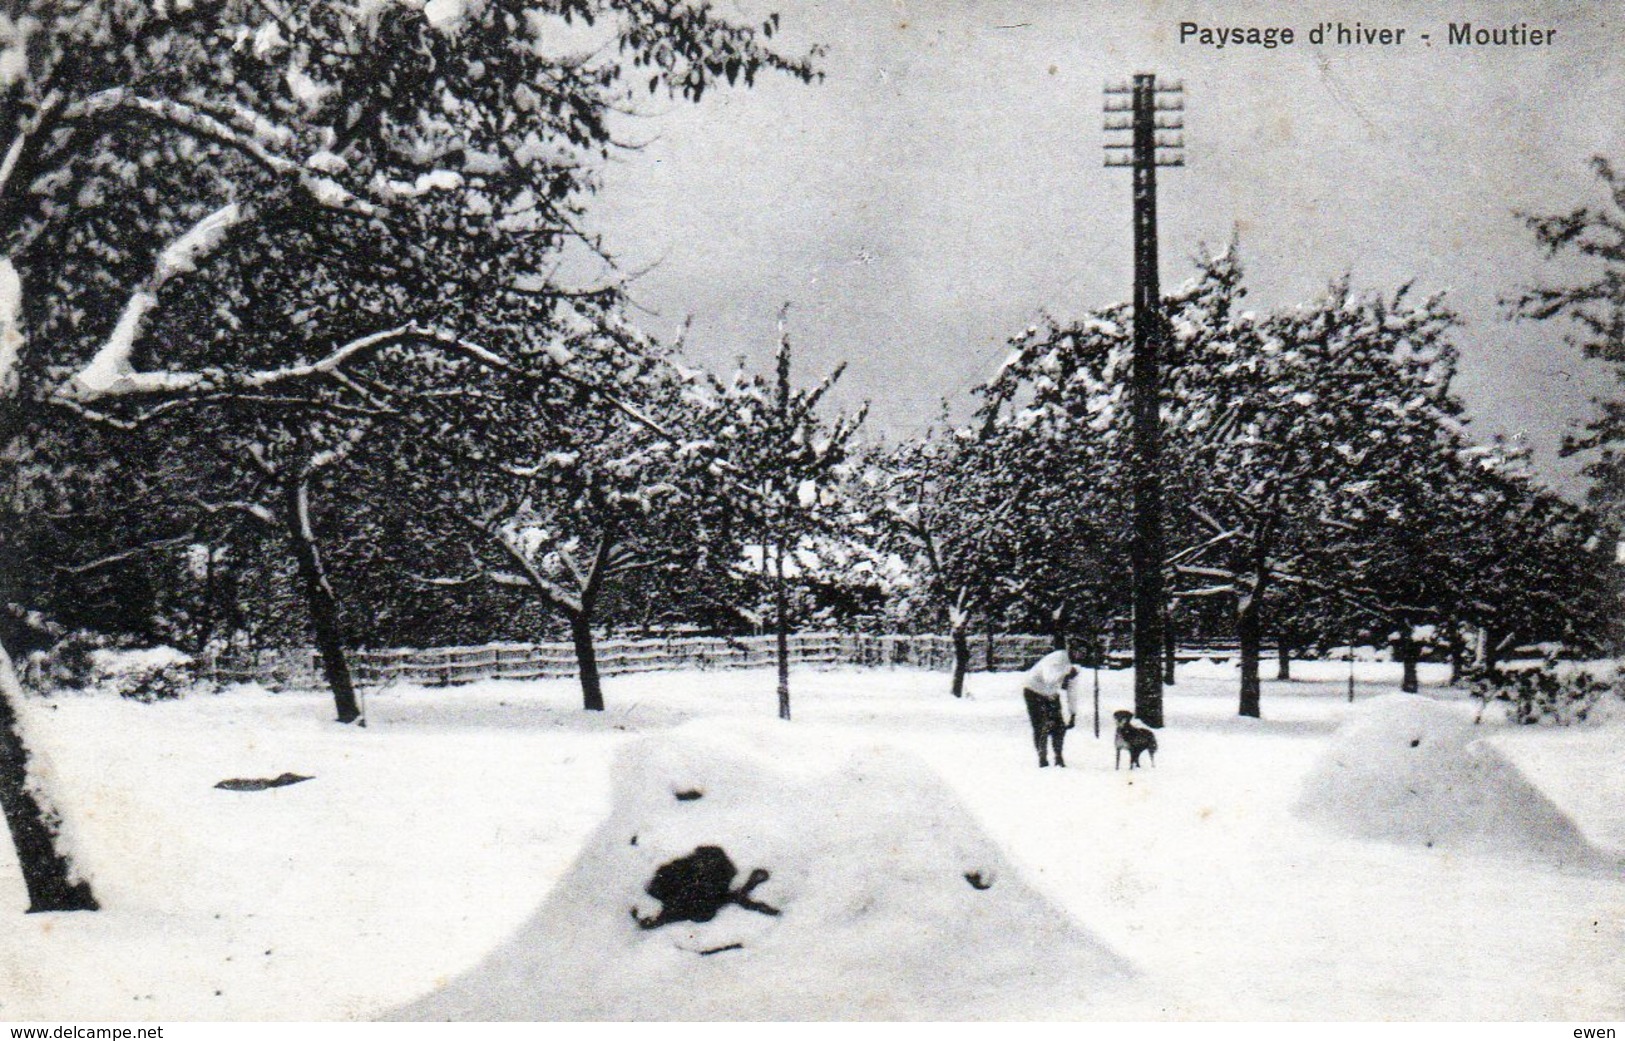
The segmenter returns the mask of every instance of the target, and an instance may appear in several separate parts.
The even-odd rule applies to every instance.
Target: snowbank
[[[1416,695],[1396,694],[1371,700],[1342,726],[1304,780],[1295,810],[1300,817],[1352,835],[1432,848],[1470,850],[1579,866],[1598,863],[1601,859],[1573,822],[1498,751],[1479,739],[1485,731],[1474,726],[1471,706],[1447,704]]]
[[[1239,675],[1239,666],[1234,662],[1223,657],[1217,660],[1204,657],[1185,663],[1181,663],[1178,667],[1179,676],[1186,679],[1231,679]]]
[[[175,665],[189,665],[193,660],[191,656],[173,647],[161,645],[156,647],[135,649],[100,649],[92,652],[91,657],[99,673],[108,677],[120,677]]]
[[[390,1017],[400,1019],[798,1019],[1040,1017],[1064,994],[1070,1011],[1129,972],[1125,963],[1023,881],[942,780],[914,755],[805,724],[741,721],[677,727],[621,750],[613,769],[613,809],[543,906],[512,937],[468,973]],[[729,893],[724,902],[675,921],[704,886],[691,879],[685,890],[663,876],[704,863],[723,872],[712,894]]]

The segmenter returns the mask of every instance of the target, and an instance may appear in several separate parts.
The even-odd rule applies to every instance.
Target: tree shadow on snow
[[[1166,730],[1173,732],[1184,731],[1201,731],[1239,735],[1285,736],[1304,737],[1327,736],[1336,731],[1343,721],[1335,718],[1299,719],[1277,719],[1270,716],[1266,705],[1264,718],[1245,717],[1240,715],[1214,716],[1188,716],[1168,712]]]

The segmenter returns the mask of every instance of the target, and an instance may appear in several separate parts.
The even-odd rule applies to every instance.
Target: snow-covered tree
[[[1185,471],[1186,505],[1207,529],[1206,537],[1176,565],[1180,574],[1196,583],[1186,595],[1222,591],[1234,596],[1242,665],[1241,715],[1259,714],[1259,650],[1267,625],[1263,612],[1271,585],[1285,582],[1322,595],[1347,595],[1354,573],[1350,560],[1329,558],[1324,549],[1338,526],[1391,506],[1401,484],[1419,489],[1463,445],[1459,403],[1449,394],[1455,353],[1445,337],[1454,320],[1436,298],[1410,304],[1403,289],[1391,299],[1355,295],[1340,281],[1315,305],[1258,318],[1234,311],[1229,287],[1216,296],[1201,287],[1175,310],[1176,346],[1169,381],[1175,405],[1170,440]],[[1239,286],[1234,261],[1219,259],[1202,283]],[[1414,536],[1428,539],[1426,520],[1412,515]],[[1435,572],[1421,567],[1413,573],[1421,581],[1439,581]],[[1427,602],[1402,592],[1397,602]]]
[[[1440,644],[1459,658],[1467,649],[1467,629],[1480,634],[1484,666],[1493,672],[1501,656],[1520,642],[1554,642],[1586,652],[1601,648],[1612,609],[1609,585],[1611,538],[1600,518],[1539,486],[1523,467],[1525,453],[1503,444],[1465,446],[1424,473],[1400,474],[1386,485],[1383,508],[1360,515],[1343,534],[1343,552],[1359,563],[1359,580],[1350,588],[1357,605],[1367,607],[1376,635],[1390,635],[1396,656],[1404,663],[1403,687],[1417,689],[1416,663],[1424,641]]]
[[[1516,317],[1541,321],[1558,320],[1569,329],[1564,339],[1589,357],[1612,363],[1625,378],[1625,179],[1605,157],[1598,156],[1590,160],[1605,196],[1600,204],[1578,207],[1567,213],[1548,215],[1522,215],[1547,257],[1576,261],[1577,273],[1560,282],[1527,288],[1507,303]],[[1597,411],[1582,435],[1568,439],[1563,450],[1570,454],[1592,454],[1584,472],[1592,479],[1591,500],[1618,524],[1625,523],[1625,451],[1625,399],[1597,400]]]
[[[521,591],[566,622],[575,648],[585,710],[605,708],[592,635],[606,594],[621,577],[648,569],[675,567],[697,549],[687,519],[709,488],[706,452],[683,439],[678,412],[683,379],[653,346],[623,327],[619,337],[595,333],[569,342],[577,371],[587,371],[594,386],[615,389],[617,407],[602,395],[589,395],[570,385],[541,388],[519,398],[485,382],[445,404],[447,410],[475,412],[447,425],[462,432],[465,444],[450,453],[430,442],[412,446],[404,472],[383,482],[386,495],[405,487],[414,523],[397,559],[432,558],[443,570],[422,579],[438,586],[486,583]]]
[[[1580,271],[1564,281],[1528,288],[1508,304],[1519,318],[1560,321],[1571,330],[1565,338],[1587,356],[1611,363],[1620,377],[1625,380],[1625,180],[1606,157],[1595,156],[1591,163],[1601,183],[1604,199],[1599,205],[1579,207],[1565,214],[1524,216],[1539,245],[1549,257],[1576,261]],[[1616,534],[1625,530],[1625,427],[1625,401],[1617,396],[1596,400],[1596,412],[1581,434],[1565,439],[1564,454],[1589,456],[1583,471],[1591,480],[1588,503],[1608,520]],[[1625,642],[1619,621],[1619,603],[1625,600],[1625,576],[1617,564],[1606,567],[1614,592],[1613,642],[1616,652]]]
[[[951,432],[904,442],[870,459],[857,483],[864,523],[876,548],[907,560],[919,578],[914,584],[932,625],[946,624],[953,644],[954,660],[950,693],[962,698],[970,660],[970,624],[975,611],[990,615],[996,608],[995,596],[1008,593],[1009,569],[1000,566],[1000,549],[1008,545],[1012,518],[1024,517],[1024,500],[1008,479],[1021,473],[988,456],[987,449],[970,431]]]
[[[705,436],[694,444],[713,454],[713,468],[725,482],[731,533],[754,555],[753,564],[769,590],[777,649],[779,717],[790,719],[788,638],[792,621],[789,581],[796,576],[795,555],[806,537],[841,530],[851,509],[839,496],[854,438],[867,409],[827,419],[820,414],[820,405],[845,368],[841,366],[810,389],[795,386],[791,371],[792,349],[785,316],[782,312],[772,377],[739,369],[729,381],[698,373],[689,398],[699,408],[694,421]]]
[[[1126,407],[1126,389],[1115,382],[1127,373],[1127,309],[1112,307],[1068,325],[1047,318],[1012,339],[1011,352],[995,377],[978,390],[982,400],[974,433],[980,447],[972,457],[981,473],[977,479],[998,489],[988,502],[1009,501],[1014,505],[1003,521],[988,562],[1010,610],[1060,641],[1073,631],[1081,634],[1091,651],[1101,648],[1128,597],[1129,496],[1126,463],[1115,424],[1119,411]]]
[[[1472,451],[1460,405],[1450,391],[1456,353],[1448,338],[1455,321],[1437,297],[1416,301],[1403,289],[1390,297],[1356,294],[1341,280],[1316,304],[1259,316],[1238,308],[1245,289],[1233,250],[1204,260],[1197,278],[1169,299],[1164,408],[1169,567],[1175,597],[1192,604],[1216,596],[1233,605],[1232,625],[1241,649],[1240,713],[1259,715],[1259,655],[1265,633],[1289,634],[1292,621],[1266,617],[1267,604],[1300,612],[1297,630],[1345,626],[1356,616],[1366,628],[1401,633],[1395,649],[1414,658],[1411,633],[1461,615],[1453,548],[1463,537],[1450,505],[1464,456]],[[986,390],[988,431],[1012,441],[1074,452],[1077,465],[1050,468],[1056,485],[1120,504],[1127,456],[1124,402],[1129,345],[1121,308],[1108,309],[1064,329],[1030,332]]]
[[[547,295],[548,258],[579,235],[575,218],[592,184],[593,163],[613,146],[608,116],[646,88],[697,99],[711,85],[776,68],[809,79],[810,67],[769,50],[775,19],[755,28],[718,20],[704,4],[616,0],[458,0],[282,3],[277,0],[17,2],[0,8],[0,397],[0,441],[12,442],[42,408],[134,427],[195,403],[307,395],[312,389],[356,391],[343,377],[358,366],[438,353],[497,368],[532,364],[544,344],[515,355],[378,311],[360,336],[284,341],[265,351],[237,350],[270,330],[229,328],[207,343],[160,341],[151,334],[177,286],[184,288],[228,241],[254,235],[260,259],[297,266],[297,249],[277,254],[276,224],[392,233],[433,209],[441,231],[481,230],[502,240],[468,276],[492,281],[491,292]],[[20,695],[8,655],[1,655],[0,792],[36,910],[92,906],[88,885],[74,878],[27,772],[27,747],[8,702]],[[538,266],[500,266],[525,255]]]

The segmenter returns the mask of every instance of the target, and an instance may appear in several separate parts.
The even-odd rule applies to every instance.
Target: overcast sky
[[[691,313],[690,354],[719,367],[744,354],[759,366],[772,354],[777,309],[788,301],[800,377],[810,379],[847,360],[843,402],[873,399],[873,429],[901,437],[932,424],[945,396],[964,414],[968,389],[991,375],[1006,353],[1004,342],[1045,311],[1064,319],[1131,295],[1129,174],[1102,168],[1101,86],[1140,70],[1185,82],[1187,167],[1160,175],[1161,272],[1165,290],[1186,280],[1198,245],[1223,246],[1237,230],[1257,309],[1304,302],[1346,270],[1360,287],[1390,290],[1406,280],[1441,291],[1462,315],[1460,388],[1480,433],[1525,434],[1552,483],[1575,492],[1574,464],[1554,459],[1562,432],[1610,382],[1605,369],[1562,346],[1559,328],[1506,322],[1497,298],[1566,269],[1541,257],[1514,211],[1556,212],[1602,198],[1586,159],[1600,153],[1625,163],[1625,3],[1181,3],[850,0],[810,3],[722,0],[721,12],[754,20],[778,8],[786,48],[825,44],[824,83],[810,87],[777,77],[628,122],[621,133],[648,144],[612,163],[593,220],[628,270],[654,266],[633,287],[651,330],[668,334]],[[1209,26],[1292,26],[1298,37],[1291,47],[1206,47],[1179,41],[1182,20]],[[1450,21],[1557,29],[1553,44],[1521,48],[1465,48],[1444,42]],[[1306,35],[1320,21],[1407,29],[1401,46],[1311,46]]]

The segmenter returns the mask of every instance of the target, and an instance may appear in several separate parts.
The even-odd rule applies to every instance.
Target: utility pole
[[[1135,713],[1149,728],[1163,726],[1161,657],[1165,602],[1162,482],[1160,468],[1160,377],[1158,352],[1164,329],[1160,308],[1156,211],[1156,171],[1159,166],[1183,167],[1183,86],[1179,83],[1158,84],[1153,73],[1140,73],[1129,83],[1105,87],[1105,130],[1109,135],[1127,130],[1129,140],[1111,139],[1106,142],[1106,167],[1130,167],[1133,173],[1135,281],[1134,292],[1134,350],[1132,366],[1132,487],[1134,506],[1134,535],[1132,545],[1135,695]]]

